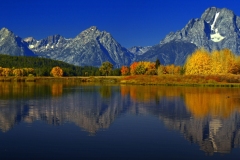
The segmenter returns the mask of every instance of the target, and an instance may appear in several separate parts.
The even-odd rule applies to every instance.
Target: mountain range
[[[235,54],[240,55],[240,17],[235,15],[233,11],[225,8],[221,9],[213,7],[206,9],[200,18],[191,19],[186,25],[185,27],[178,31],[170,33],[156,45],[144,47],[140,46],[135,46],[128,49],[122,46],[113,38],[111,34],[105,31],[100,31],[95,25],[83,31],[78,35],[75,38],[67,39],[60,35],[53,35],[43,39],[37,40],[32,37],[22,38],[16,35],[11,31],[6,28],[2,28],[0,31],[0,53],[4,54],[20,56],[36,56],[59,60],[72,64],[80,66],[95,66],[99,67],[104,61],[108,61],[112,63],[115,68],[119,68],[123,65],[129,65],[135,61],[155,61],[159,59],[161,63],[166,65],[168,64],[183,65],[188,55],[192,53],[198,48],[204,47],[207,51],[217,50],[225,48],[232,50]]]

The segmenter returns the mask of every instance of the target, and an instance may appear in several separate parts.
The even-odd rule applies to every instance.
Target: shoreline
[[[0,82],[55,82],[78,82],[83,83],[87,82],[94,83],[118,84],[133,85],[148,85],[169,86],[180,86],[203,87],[231,87],[231,88],[235,87],[240,88],[240,75],[216,76],[192,76],[170,75],[156,76],[146,75],[140,75],[136,76],[101,76],[79,77],[0,77]],[[215,79],[220,79],[223,81],[219,82]]]

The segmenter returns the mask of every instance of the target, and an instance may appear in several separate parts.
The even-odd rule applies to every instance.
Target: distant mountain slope
[[[33,50],[37,55],[63,61],[72,64],[82,66],[88,65],[89,66],[100,66],[104,61],[108,61],[112,63],[116,67],[120,67],[123,65],[128,65],[132,62],[133,54],[123,47],[112,37],[110,33],[103,31],[102,32],[97,29],[98,28],[94,26],[82,32],[74,38],[68,40],[61,36],[57,35],[53,36],[49,36],[48,38],[37,41],[30,37],[24,40],[29,44],[29,48]]]
[[[141,55],[147,52],[152,46],[143,47],[141,46],[135,46],[128,49],[128,50],[135,55]]]
[[[5,54],[17,56],[37,56],[28,48],[28,44],[24,42],[21,38],[17,36],[12,32],[6,28],[2,28],[0,31],[0,53]]]
[[[145,61],[143,60],[153,61],[153,62],[157,60],[158,59],[160,60],[161,64],[167,65],[168,64],[183,65],[188,55],[194,52],[194,51],[197,47],[197,46],[191,43],[186,42],[182,41],[171,41],[163,45],[161,45],[159,44],[152,47],[146,52],[142,55],[137,56],[136,61]]]

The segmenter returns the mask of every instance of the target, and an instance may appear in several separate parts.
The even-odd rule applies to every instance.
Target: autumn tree
[[[50,73],[50,75],[51,75],[55,77],[62,77],[63,75],[63,71],[60,67],[56,66],[57,67],[53,67]]]
[[[172,74],[173,75],[174,74],[174,70],[175,68],[174,64],[169,65],[165,66],[166,73],[168,74]]]
[[[146,71],[146,66],[145,68],[144,62],[139,62],[135,70],[135,73],[138,75],[144,75]]]
[[[26,76],[33,75],[35,70],[32,68],[23,68],[23,76]]]
[[[123,76],[128,75],[130,74],[130,70],[129,67],[125,66],[122,66],[121,69],[121,73]]]
[[[228,49],[224,49],[220,51],[223,57],[223,59],[225,59],[224,63],[225,61],[225,63],[222,64],[225,66],[223,66],[225,70],[225,72],[233,74],[237,74],[239,71],[239,65],[237,63],[237,59],[235,55],[231,52],[232,51]]]
[[[12,71],[14,76],[18,77],[19,76],[23,76],[23,69],[15,69]]]
[[[185,74],[188,75],[207,75],[211,74],[211,59],[210,54],[206,50],[202,48],[195,51],[192,55],[188,57],[185,66]]]
[[[156,67],[156,63],[152,62],[147,62],[146,64],[148,65],[145,65],[146,69],[146,70],[145,74],[148,75],[156,75],[157,74]]]
[[[113,68],[113,64],[107,61],[105,62],[103,62],[99,69],[99,71],[100,71],[102,75],[104,75],[108,76],[110,72],[111,72]]]
[[[154,62],[144,61],[139,61],[141,62],[136,62],[132,63],[132,65],[130,67],[130,71],[131,75],[145,75],[143,74],[150,75],[155,75],[156,73],[156,69],[155,64]]]
[[[224,65],[223,65],[225,62],[225,60],[222,53],[220,51],[214,50],[213,52],[212,50],[211,57],[211,73],[216,75],[219,74],[225,74],[228,72],[226,71],[228,70],[224,69]]]
[[[8,76],[12,74],[12,69],[8,68],[2,68],[2,75],[7,77]]]
[[[165,67],[162,65],[160,65],[157,69],[157,75],[161,75],[165,74]]]
[[[135,75],[137,73],[135,72],[138,65],[138,62],[133,62],[130,66],[130,73],[131,75]]]

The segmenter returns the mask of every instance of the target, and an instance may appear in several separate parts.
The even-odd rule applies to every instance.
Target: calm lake
[[[0,159],[113,159],[219,159],[239,159],[240,155],[240,89],[234,88],[167,87],[157,86],[121,85],[109,85],[62,83],[16,83],[0,82]]]

